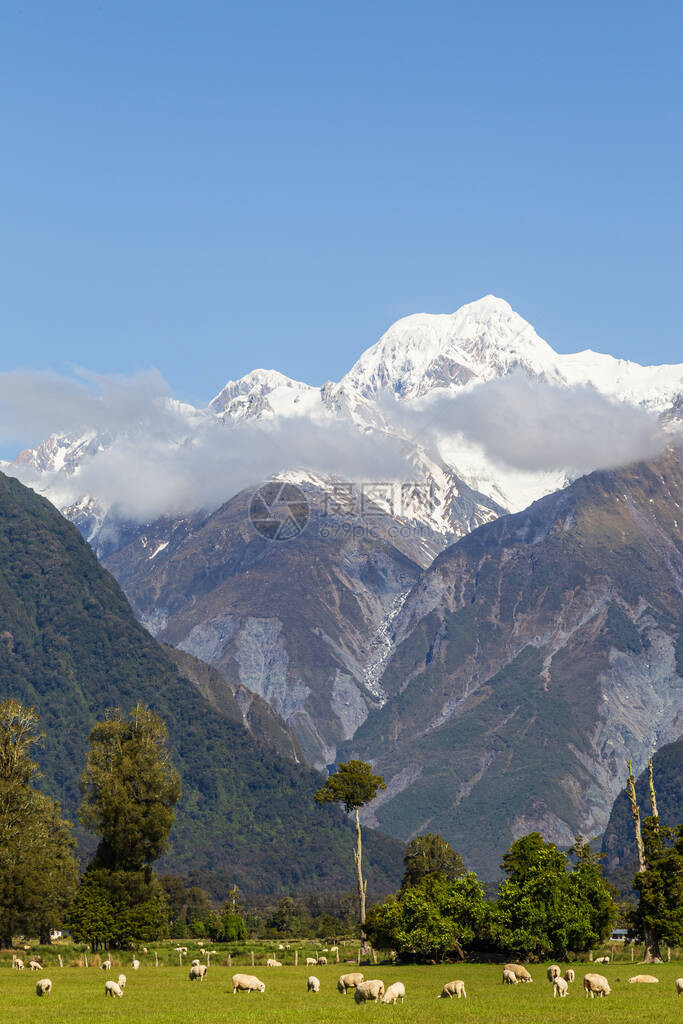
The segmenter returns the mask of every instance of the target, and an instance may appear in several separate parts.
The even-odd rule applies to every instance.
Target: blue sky
[[[3,141],[2,369],[87,367],[100,373],[127,373],[156,365],[180,398],[205,402],[215,391],[129,303],[136,301],[219,384],[262,365],[314,383],[339,378],[394,319],[415,311],[447,312],[490,291],[504,297],[529,320],[550,302],[534,326],[560,352],[589,347],[645,362],[683,361],[681,319],[681,12],[678,4],[637,4],[328,3],[48,3],[14,2],[0,19]]]

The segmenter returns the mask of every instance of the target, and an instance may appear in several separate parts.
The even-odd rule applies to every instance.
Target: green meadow
[[[676,996],[674,980],[683,974],[681,962],[646,967],[622,963],[606,965],[573,964],[577,976],[567,999],[554,998],[542,964],[529,967],[535,983],[510,987],[501,985],[501,966],[486,964],[418,966],[380,965],[362,968],[366,978],[382,978],[386,985],[400,979],[406,986],[406,1003],[393,1006],[370,1004],[358,1006],[351,995],[341,996],[336,989],[338,974],[354,970],[351,964],[252,969],[266,984],[265,994],[232,994],[231,977],[234,969],[251,974],[252,968],[212,965],[204,982],[189,982],[189,965],[155,967],[145,961],[137,972],[131,969],[129,959],[118,956],[110,973],[96,968],[50,967],[43,972],[0,970],[0,1003],[3,1021],[23,1024],[107,1024],[114,1020],[130,1024],[308,1024],[366,1024],[369,1016],[391,1017],[399,1024],[439,1024],[455,1019],[478,1024],[511,1024],[557,1020],[567,1024],[598,1020],[618,1024],[667,1024],[681,1019],[683,999]],[[607,976],[613,993],[605,999],[585,999],[581,977],[591,969]],[[458,977],[466,983],[467,999],[437,1000],[443,984]],[[121,970],[128,978],[122,1000],[104,997],[104,981],[117,978]],[[627,978],[635,973],[650,973],[661,979],[659,985],[628,985]],[[37,979],[49,976],[53,982],[53,994],[39,999],[34,992]],[[317,995],[306,992],[306,977],[312,972],[321,980],[321,991]]]

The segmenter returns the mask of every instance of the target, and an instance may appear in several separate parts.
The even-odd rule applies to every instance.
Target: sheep
[[[514,963],[506,963],[503,968],[506,970],[512,971],[520,982],[527,983],[533,982],[533,979],[528,971],[522,965]]]
[[[518,984],[519,980],[514,972],[510,970],[504,969],[502,976],[502,983],[504,984],[513,985]]]
[[[330,947],[329,952],[335,954],[339,952],[339,947],[335,945]]]
[[[445,984],[440,995],[437,997],[442,999],[447,998],[453,998],[456,994],[458,999],[466,996],[465,983],[461,980],[455,980]]]
[[[199,979],[202,983],[207,973],[207,966],[200,963],[191,966],[189,974],[189,980],[191,981]]]
[[[610,962],[610,957],[606,955],[595,959],[594,963],[599,964],[609,964]]]
[[[52,980],[45,978],[39,980],[36,985],[36,995],[40,997],[45,996],[50,994],[52,989]]]
[[[611,990],[607,980],[604,976],[593,973],[589,973],[584,976],[583,985],[586,997],[594,998],[596,994],[601,997],[605,997],[611,993]]]
[[[24,970],[24,964],[23,960],[19,958],[14,955],[12,965],[13,968],[19,970]]]
[[[569,983],[574,983],[575,979],[575,974],[574,969],[568,968],[564,975],[564,979]]]
[[[628,979],[629,983],[643,983],[650,984],[659,982],[658,978],[654,976],[645,974],[641,974],[639,975],[633,976]]]
[[[307,957],[305,961],[305,965],[308,966],[314,966],[318,965],[318,962],[317,958],[309,957]]]
[[[282,967],[282,963],[276,959],[272,958],[268,958],[266,965],[268,967]]]
[[[317,958],[317,965],[327,965],[328,961],[326,956],[321,956]]]
[[[105,996],[117,997],[121,998],[123,994],[123,990],[117,983],[112,980],[110,980],[105,983]]]
[[[360,1004],[369,1001],[378,1002],[384,994],[385,988],[383,981],[377,979],[373,979],[362,982],[355,987],[354,996],[356,1003]]]
[[[316,976],[310,975],[307,980],[307,991],[310,992],[318,993],[320,989],[320,981]]]
[[[255,976],[238,973],[232,976],[233,994],[237,994],[238,991],[247,991],[249,995],[253,991],[264,993],[266,985]]]
[[[103,961],[101,965],[100,965],[102,970],[111,970],[112,966],[112,962],[110,958],[108,958]]]
[[[560,976],[556,976],[553,980],[553,997],[559,994],[560,998],[568,996],[568,984],[566,980]]]
[[[348,990],[356,988],[361,983],[364,981],[364,975],[359,972],[355,973],[350,973],[341,975],[336,986],[341,994],[345,995]]]
[[[126,985],[127,979],[125,974],[121,973],[118,977],[118,984],[122,991],[124,990]]]
[[[677,995],[680,996],[683,994],[683,977],[676,979],[675,984]]]
[[[140,966],[140,962],[138,959],[134,958],[131,965],[133,970],[138,970]]]
[[[405,987],[403,983],[398,981],[391,984],[386,990],[381,999],[382,1004],[391,1004],[396,1005],[398,999],[403,1003],[405,996]]]
[[[198,958],[194,958],[191,963],[191,967],[200,965],[201,961]]]
[[[31,971],[43,970],[43,965],[37,960],[34,959],[30,961],[28,965]]]
[[[561,973],[560,967],[557,965],[552,965],[547,968],[547,974],[548,980],[552,983],[556,978],[560,977]]]

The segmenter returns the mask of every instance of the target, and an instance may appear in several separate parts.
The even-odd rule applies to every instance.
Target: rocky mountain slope
[[[365,819],[404,839],[425,830],[441,832],[486,878],[496,876],[500,855],[514,837],[536,828],[559,844],[568,844],[577,832],[592,836],[602,832],[622,783],[625,759],[631,755],[639,772],[655,748],[678,738],[683,730],[683,667],[676,653],[683,626],[683,468],[673,451],[659,461],[585,476],[563,491],[541,499],[525,511],[484,525],[443,552],[415,586],[395,621],[392,653],[380,681],[387,703],[370,714],[343,752],[369,758],[390,783]]]
[[[296,754],[284,725],[260,700],[237,687],[222,688],[216,673],[185,655],[172,655],[139,625],[115,579],[101,566],[76,529],[47,502],[15,480],[0,474],[0,700],[10,696],[37,707],[46,739],[39,753],[44,788],[60,799],[67,814],[74,819],[80,799],[78,779],[84,763],[88,731],[111,705],[129,710],[139,699],[149,704],[166,722],[174,761],[182,776],[183,793],[171,837],[171,850],[159,866],[194,878],[220,897],[234,881],[247,893],[277,893],[283,890],[349,890],[353,887],[352,829],[342,812],[318,807],[312,798],[323,777],[294,761]],[[393,889],[400,877],[402,846],[377,833],[367,833],[368,862],[375,894]]]
[[[616,798],[602,839],[602,850],[605,855],[604,866],[605,874],[627,895],[631,892],[634,875],[638,869],[630,802],[625,787]],[[674,827],[683,822],[683,737],[658,749],[653,756],[653,776],[655,784],[659,817],[662,823]],[[649,772],[646,768],[636,780],[636,793],[642,819],[652,813],[649,789]],[[683,672],[683,632],[679,638],[679,674]]]

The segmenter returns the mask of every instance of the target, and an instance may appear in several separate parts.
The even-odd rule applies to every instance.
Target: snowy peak
[[[248,418],[258,418],[262,416],[289,412],[290,408],[298,406],[303,399],[318,395],[318,389],[290,378],[275,370],[256,369],[236,381],[229,381],[217,396],[210,402],[209,409],[216,415],[233,420]]]
[[[490,295],[465,305],[452,314],[415,314],[401,319],[391,326],[378,343],[364,353],[341,383],[369,399],[385,388],[402,398],[416,397],[436,387],[459,387],[505,375],[518,367],[537,376],[554,376],[556,356],[551,347],[537,335],[533,328],[502,299]]]

